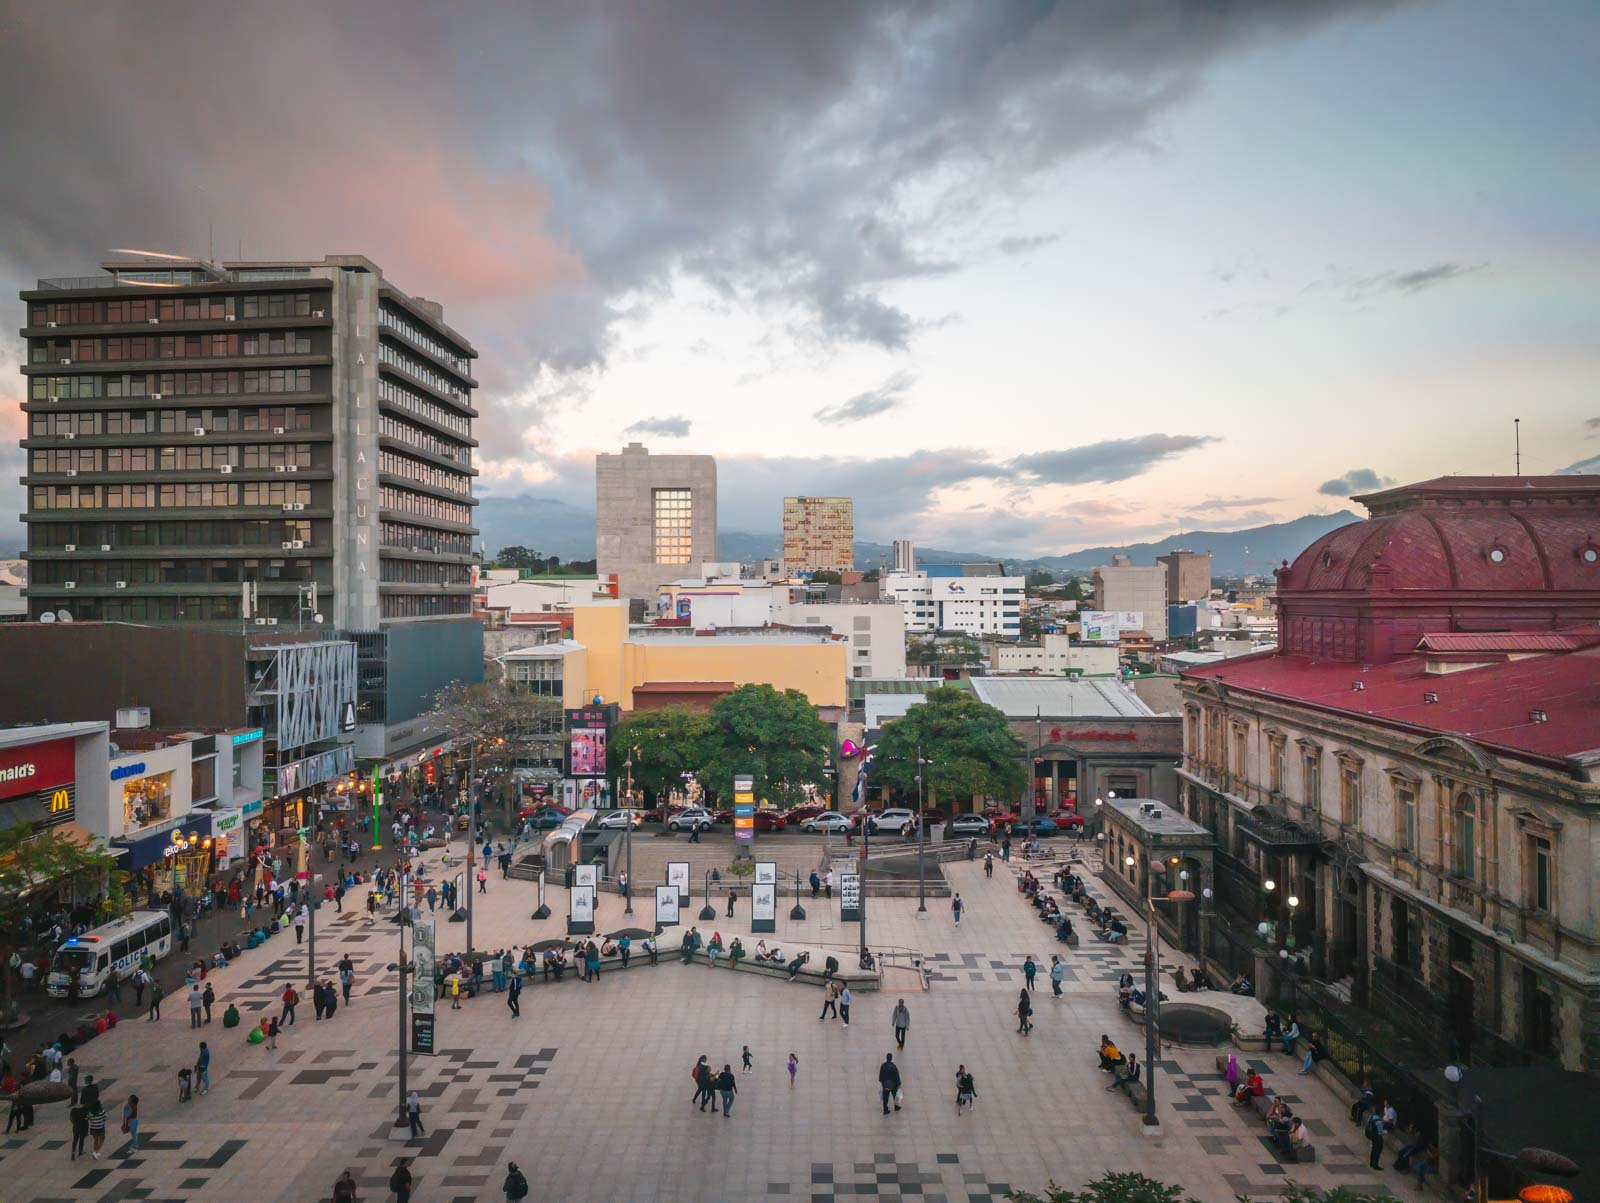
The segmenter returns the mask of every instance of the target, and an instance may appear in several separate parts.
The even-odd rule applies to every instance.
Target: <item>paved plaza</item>
[[[1094,1048],[1102,1031],[1143,1054],[1143,1035],[1117,1011],[1115,979],[1142,957],[1142,931],[1128,950],[1085,940],[1075,951],[1055,942],[1002,866],[986,881],[979,864],[957,862],[944,870],[969,907],[958,929],[943,898],[919,920],[915,900],[869,900],[869,944],[922,950],[933,973],[925,993],[906,972],[903,987],[855,994],[851,1026],[819,1021],[820,990],[753,973],[680,965],[675,956],[582,981],[530,985],[517,1020],[495,992],[437,1012],[437,1056],[411,1058],[410,1082],[423,1095],[425,1136],[412,1142],[395,1126],[397,1001],[395,924],[367,922],[363,892],[320,912],[317,955],[327,977],[348,953],[358,976],[350,1005],[318,1023],[307,1000],[273,1053],[243,1037],[291,980],[304,992],[306,950],[285,932],[216,975],[216,1023],[192,1032],[180,996],[170,997],[159,1024],[129,1013],[115,1032],[84,1047],[78,1061],[101,1081],[110,1124],[104,1159],[69,1161],[66,1105],[40,1107],[35,1129],[0,1139],[0,1199],[31,1200],[327,1200],[341,1171],[352,1170],[364,1200],[383,1200],[396,1158],[411,1156],[416,1200],[496,1200],[510,1160],[524,1168],[537,1200],[909,1199],[985,1201],[1054,1181],[1075,1187],[1109,1169],[1134,1169],[1183,1185],[1206,1203],[1277,1196],[1285,1183],[1380,1185],[1402,1198],[1416,1193],[1401,1175],[1367,1170],[1365,1146],[1334,1094],[1279,1054],[1249,1059],[1309,1122],[1318,1150],[1315,1164],[1285,1164],[1252,1112],[1231,1106],[1207,1049],[1166,1051],[1157,1084],[1163,1134],[1144,1137],[1137,1113],[1097,1069]],[[534,923],[535,885],[493,877],[476,901],[475,945],[489,949],[563,934],[566,892],[548,890],[553,919]],[[838,902],[805,899],[807,919],[791,922],[784,897],[775,942],[845,948],[858,930],[838,921]],[[877,1066],[894,1047],[889,1013],[903,995],[913,1016],[904,1053],[905,1110],[885,1118],[879,1106]],[[735,1068],[739,1090],[731,1119],[695,1109],[690,1069],[701,1052]],[[204,1036],[215,1050],[210,1094],[179,1104],[176,1077]],[[1033,1035],[1018,1036],[1013,1012],[1028,952],[1041,962]],[[142,1097],[140,1149],[131,1154],[116,1129],[129,1091]],[[602,896],[597,929],[649,925],[643,895],[627,925],[617,896]],[[980,1101],[971,1114],[955,1115],[954,1076],[958,1062],[974,1072]],[[755,944],[743,889],[734,919],[698,925]],[[1047,974],[1051,952],[1067,955],[1065,998],[1052,999]],[[438,912],[439,951],[464,948],[464,928]],[[225,1031],[219,1017],[230,1001],[242,1009],[244,1025]],[[796,1086],[789,1087],[783,1062],[792,1050],[801,1062]],[[743,1044],[754,1052],[754,1073],[737,1074]]]

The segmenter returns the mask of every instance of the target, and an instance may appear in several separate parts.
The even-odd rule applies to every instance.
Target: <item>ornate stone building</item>
[[[1183,676],[1184,747],[1179,804],[1218,838],[1212,954],[1241,968],[1259,920],[1276,925],[1313,995],[1373,1011],[1375,1024],[1393,1027],[1423,1064],[1544,1065],[1600,1073],[1600,672],[1600,486],[1585,478],[1444,478],[1360,498],[1373,516],[1326,535],[1278,573],[1281,649],[1190,671]]]

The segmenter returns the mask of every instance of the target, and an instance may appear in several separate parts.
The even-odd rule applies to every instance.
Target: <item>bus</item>
[[[172,921],[169,912],[142,910],[65,940],[54,956],[46,982],[47,993],[55,997],[67,997],[73,971],[78,973],[77,997],[93,997],[105,990],[114,973],[119,981],[131,976],[139,966],[142,955],[148,954],[153,961],[161,959],[172,950]]]

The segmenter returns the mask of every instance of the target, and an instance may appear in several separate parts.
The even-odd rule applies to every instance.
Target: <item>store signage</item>
[[[147,766],[143,761],[134,763],[115,766],[110,770],[110,780],[118,780],[142,775],[146,772]]]
[[[753,776],[741,775],[733,778],[734,802],[734,830],[736,842],[746,844],[752,842],[755,834],[754,817]]]
[[[242,811],[231,813],[225,816],[217,817],[214,821],[214,831],[219,833],[228,831],[237,825],[242,820]]]
[[[37,793],[73,782],[76,775],[74,739],[68,738],[47,741],[0,750],[0,799]]]
[[[347,732],[355,731],[356,725],[356,710],[354,702],[344,702],[341,724],[342,731]]]
[[[235,747],[260,741],[264,734],[263,729],[255,729],[248,731],[233,734],[231,742]]]

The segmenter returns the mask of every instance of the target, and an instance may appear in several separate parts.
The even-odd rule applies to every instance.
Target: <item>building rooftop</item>
[[[493,658],[502,661],[547,659],[585,650],[585,645],[573,639],[562,639],[556,641],[513,649]]]
[[[0,748],[24,745],[55,739],[102,733],[109,731],[109,725],[106,721],[46,724],[0,729]]]
[[[863,701],[865,727],[869,730],[881,728],[885,722],[906,716],[910,708],[926,701],[926,693],[875,693],[866,695]]]
[[[1104,805],[1117,812],[1148,835],[1164,837],[1193,838],[1211,841],[1213,836],[1209,829],[1189,819],[1168,802],[1150,799],[1116,797],[1104,799]],[[1146,807],[1154,807],[1155,811],[1146,811]]]
[[[1052,717],[1153,717],[1154,713],[1137,695],[1120,683],[1108,680],[1032,677],[988,677],[972,677],[971,687],[980,700],[999,709],[1010,718]]]
[[[1418,652],[1519,654],[1575,651],[1600,644],[1600,626],[1548,632],[1441,632],[1424,635],[1417,645]]]
[[[698,630],[688,627],[638,626],[629,628],[627,641],[634,643],[735,646],[812,646],[833,641],[832,635],[803,632],[796,628],[773,630],[765,633],[760,629],[747,629],[729,632],[718,630]]]
[[[1575,652],[1542,655],[1443,674],[1428,674],[1426,656],[1413,654],[1380,665],[1364,666],[1345,661],[1281,654],[1245,657],[1184,672],[1185,681],[1216,680],[1231,689],[1290,700],[1330,712],[1344,713],[1419,732],[1458,736],[1508,754],[1557,763],[1574,760],[1600,749],[1600,645]]]

